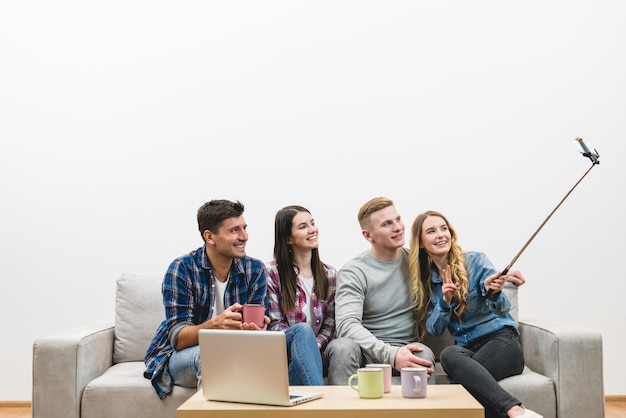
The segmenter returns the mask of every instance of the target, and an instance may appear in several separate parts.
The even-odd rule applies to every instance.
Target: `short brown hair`
[[[221,199],[214,199],[202,205],[198,210],[197,214],[198,228],[204,241],[204,231],[209,230],[214,233],[217,233],[219,228],[226,219],[233,217],[238,217],[242,215],[244,211],[244,205],[238,201],[232,201]]]

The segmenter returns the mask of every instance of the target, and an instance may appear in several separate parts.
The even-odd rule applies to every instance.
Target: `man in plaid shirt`
[[[170,264],[163,281],[162,290],[165,309],[165,319],[159,326],[145,357],[146,370],[144,376],[150,379],[159,397],[164,398],[171,392],[174,385],[200,388],[202,384],[198,338],[198,330],[206,328],[258,330],[267,328],[269,317],[265,317],[266,324],[261,329],[257,325],[242,322],[242,309],[244,304],[266,304],[266,269],[262,261],[246,256],[245,248],[248,237],[246,230],[247,225],[243,216],[244,206],[240,201],[212,200],[199,207],[197,217],[199,230],[204,242],[203,246],[183,256],[177,258]]]

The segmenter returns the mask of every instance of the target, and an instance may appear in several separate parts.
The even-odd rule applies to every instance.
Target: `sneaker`
[[[543,418],[543,416],[531,410],[525,408],[525,413],[517,417],[520,418]]]

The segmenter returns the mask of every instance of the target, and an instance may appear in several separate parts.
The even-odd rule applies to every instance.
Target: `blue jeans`
[[[524,361],[523,354],[517,333],[511,328],[507,327],[478,340],[469,347],[449,346],[443,349],[440,356],[441,364],[446,372],[454,383],[459,383],[485,407],[485,418],[506,417],[506,412],[515,405],[521,405],[521,402],[511,395],[500,386],[498,381],[507,377],[520,374],[524,367]]]
[[[309,324],[305,323],[299,323],[290,327],[285,331],[287,351],[289,363],[289,385],[320,386],[324,384],[322,362],[320,351],[318,347],[315,333]]]
[[[200,360],[200,355],[199,344],[182,350],[173,352],[169,360],[168,369],[175,385],[200,389],[202,386],[202,382]]]

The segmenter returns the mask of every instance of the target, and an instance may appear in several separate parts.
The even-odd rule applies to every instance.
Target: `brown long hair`
[[[292,312],[296,307],[297,274],[299,273],[298,268],[294,263],[291,248],[287,241],[291,235],[293,219],[298,212],[311,212],[302,206],[292,205],[281,209],[276,213],[275,220],[275,232],[274,257],[276,261],[281,287],[282,302],[281,306],[284,312]],[[320,300],[325,300],[328,292],[328,284],[325,273],[324,265],[319,256],[319,252],[318,248],[312,249],[311,266],[314,279],[314,289],[317,296]]]
[[[409,268],[413,297],[415,301],[421,341],[427,332],[425,328],[426,316],[429,308],[432,289],[431,275],[436,267],[432,259],[421,246],[422,227],[426,218],[430,216],[439,217],[443,219],[447,225],[451,235],[451,247],[446,259],[451,268],[452,281],[460,285],[460,289],[456,292],[455,297],[457,304],[453,311],[454,315],[460,318],[464,311],[466,301],[468,297],[469,281],[462,248],[457,241],[457,234],[444,215],[435,211],[426,211],[416,217],[412,225],[411,232],[409,260]]]

